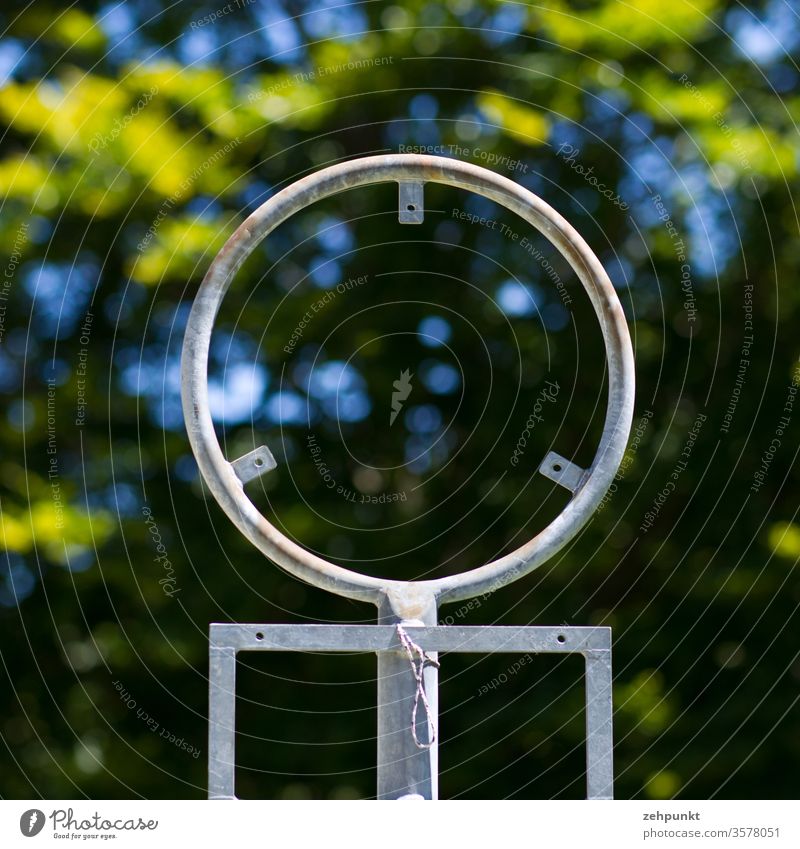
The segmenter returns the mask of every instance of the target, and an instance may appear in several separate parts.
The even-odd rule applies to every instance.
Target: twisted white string
[[[397,623],[397,631],[399,639],[409,659],[416,686],[411,722],[413,738],[416,746],[421,749],[429,749],[435,744],[435,724],[432,718],[430,707],[425,690],[424,679],[424,670],[426,663],[439,668],[439,663],[435,660],[413,641],[401,625]],[[416,728],[416,720],[420,699],[425,709],[430,741],[426,743],[419,741]],[[415,655],[419,658],[417,662]]]

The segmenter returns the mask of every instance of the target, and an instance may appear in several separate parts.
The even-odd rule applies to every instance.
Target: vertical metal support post
[[[610,644],[608,650],[592,650],[585,653],[586,724],[587,740],[586,744],[587,764],[587,798],[592,799],[613,799],[613,713],[611,652]]]
[[[410,796],[430,800],[438,800],[438,671],[435,666],[426,665],[422,674],[429,707],[429,715],[420,699],[416,719],[416,734],[418,741],[430,747],[420,748],[416,745],[411,725],[413,708],[417,685],[407,653],[399,645],[397,651],[377,651],[378,704],[377,731],[377,799],[397,799]],[[434,599],[422,609],[414,612],[415,619],[407,619],[397,614],[388,601],[379,608],[379,624],[436,626],[437,609]],[[438,654],[430,651],[428,656],[437,661]]]
[[[213,626],[209,656],[209,720],[208,793],[209,799],[235,799],[235,698],[236,648],[214,645]]]

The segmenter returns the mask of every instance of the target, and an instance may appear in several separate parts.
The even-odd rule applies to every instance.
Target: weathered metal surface
[[[377,652],[379,665],[383,662],[383,675],[379,674],[378,797],[397,799],[406,797],[437,798],[437,765],[436,743],[429,749],[415,748],[410,728],[411,708],[409,683],[412,679],[395,624],[377,625],[317,625],[211,624],[210,629],[212,699],[209,732],[209,798],[235,798],[233,718],[236,652],[249,651]],[[613,757],[611,683],[611,629],[596,627],[480,626],[432,626],[407,622],[401,624],[414,642],[427,652],[481,653],[520,652],[568,654],[581,653],[586,661],[587,797],[595,800],[613,797]],[[417,724],[419,736],[428,738],[425,716]],[[436,696],[435,680],[428,685],[429,696]]]
[[[422,182],[399,182],[399,223],[406,224],[421,224],[424,220],[424,190]]]
[[[208,794],[210,799],[227,799],[234,798],[235,775],[235,706],[236,648],[229,646],[223,638],[216,642],[212,624],[209,658],[209,724],[208,747]]]
[[[235,671],[237,651],[376,651],[378,658],[378,797],[383,798],[437,798],[437,651],[488,653],[515,651],[584,654],[586,659],[587,727],[587,790],[589,798],[611,798],[613,783],[610,630],[601,628],[489,627],[436,627],[437,605],[497,590],[528,573],[558,552],[590,518],[613,480],[627,444],[634,400],[634,370],[631,343],[620,302],[603,268],[584,240],[556,211],[531,192],[486,169],[443,157],[391,155],[364,158],[336,165],[306,177],[271,198],[242,224],[215,258],[199,290],[188,320],[182,359],[182,401],[190,441],[201,472],[216,500],[243,534],[275,563],[310,584],[340,595],[377,604],[380,624],[375,626],[340,626],[212,625],[210,658],[209,797],[234,798],[235,768]],[[546,529],[510,554],[464,573],[435,580],[408,582],[365,576],[322,559],[288,539],[256,509],[242,485],[275,467],[274,459],[265,445],[230,463],[225,459],[215,434],[208,403],[207,374],[211,332],[220,304],[238,269],[263,238],[285,220],[316,201],[348,189],[389,181],[399,182],[398,213],[399,223],[420,224],[424,220],[424,182],[436,182],[478,193],[513,211],[548,238],[566,258],[586,290],[600,323],[605,344],[609,379],[608,407],[599,449],[586,471],[553,451],[546,456],[539,471],[574,494],[568,506]],[[422,692],[428,709],[411,719]],[[412,668],[413,650],[430,662]]]
[[[414,732],[411,726],[417,683],[411,672],[409,659],[399,642],[397,625],[401,624],[414,641],[419,625],[436,626],[437,614],[435,602],[431,599],[430,604],[413,619],[405,619],[397,616],[390,604],[384,603],[378,612],[380,625],[366,627],[387,630],[392,634],[384,650],[377,650],[377,798],[382,799],[395,799],[409,795],[420,795],[423,799],[434,800],[438,798],[438,669],[432,665],[426,665],[423,673],[429,708],[417,712]],[[418,748],[414,737],[425,744],[427,748]],[[432,660],[437,661],[437,652],[432,650]]]
[[[578,491],[587,473],[586,470],[566,459],[555,452],[551,451],[546,455],[539,468],[540,473],[572,492]]]
[[[610,628],[609,631],[609,648],[605,651],[585,652],[586,704],[586,720],[587,796],[591,799],[612,799],[614,778],[613,767],[613,714],[612,691],[612,661],[610,647]]]
[[[277,464],[270,450],[265,446],[261,446],[242,456],[231,463],[234,472],[239,479],[244,484],[276,468]]]
[[[605,627],[575,626],[562,627],[542,626],[417,626],[406,624],[406,630],[415,642],[430,651],[474,654],[532,652],[567,654],[594,652],[609,652],[611,648],[611,630]],[[343,651],[398,652],[402,649],[395,625],[354,625],[218,624],[210,625],[211,643],[237,651]]]
[[[376,183],[394,181],[401,185],[400,197],[427,182],[436,182],[478,193],[510,209],[547,237],[565,257],[586,289],[601,326],[608,361],[609,393],[605,425],[596,456],[563,512],[529,542],[501,558],[458,575],[415,583],[420,592],[434,597],[438,604],[457,601],[498,589],[532,571],[559,551],[589,520],[613,480],[627,444],[634,401],[634,368],[631,344],[621,304],[603,267],[580,235],[548,204],[526,189],[486,169],[443,157],[402,154],[361,158],[336,165],[303,178],[269,199],[239,227],[216,257],[204,279],[192,307],[185,336],[182,360],[182,400],[190,441],[201,472],[217,501],[241,532],[272,561],[306,582],[343,596],[382,605],[386,599],[394,599],[403,607],[412,602],[405,582],[362,575],[316,556],[286,537],[260,513],[247,496],[234,469],[224,457],[215,434],[208,403],[207,374],[210,341],[215,317],[237,270],[262,239],[285,220],[316,201],[345,190]],[[402,618],[414,618],[395,606],[395,612]]]

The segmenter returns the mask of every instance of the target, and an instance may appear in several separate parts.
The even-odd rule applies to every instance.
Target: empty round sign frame
[[[626,448],[632,419],[635,385],[632,345],[622,307],[606,272],[585,241],[565,219],[539,197],[510,180],[484,168],[448,158],[408,154],[363,157],[326,168],[297,181],[268,200],[236,230],[213,261],[194,300],[186,329],[182,357],[182,403],[190,442],[201,473],[216,500],[240,531],[273,562],[306,582],[336,594],[381,605],[390,597],[430,599],[438,604],[462,600],[497,589],[532,571],[559,551],[589,520],[614,479]],[[585,288],[600,323],[605,346],[609,383],[607,413],[599,446],[591,466],[586,471],[551,451],[538,470],[574,493],[560,515],[530,541],[501,558],[459,574],[431,580],[405,582],[363,575],[316,556],[288,538],[263,516],[245,493],[244,483],[275,465],[266,447],[229,463],[217,440],[209,408],[207,379],[209,349],[214,322],[223,298],[242,263],[272,230],[310,204],[340,192],[382,182],[400,183],[400,220],[414,224],[422,220],[422,189],[426,182],[440,183],[479,194],[514,212],[546,237],[564,256]]]

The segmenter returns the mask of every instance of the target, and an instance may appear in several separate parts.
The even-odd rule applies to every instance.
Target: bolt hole
[[[557,463],[553,465],[553,471],[558,472],[562,471],[562,465]]]
[[[407,207],[407,211],[415,211],[416,209],[416,205],[412,204],[408,204]]]
[[[264,639],[264,634],[261,632],[257,632],[255,635],[256,639],[259,640],[259,641]]]
[[[255,465],[258,467],[262,466],[264,463],[264,461],[262,457],[256,457],[254,461]]]
[[[566,639],[565,635],[561,634],[560,633],[557,637],[557,641],[561,644],[565,643]]]

